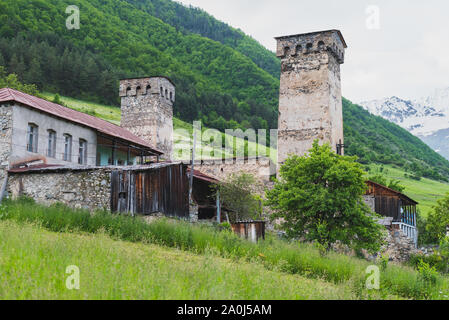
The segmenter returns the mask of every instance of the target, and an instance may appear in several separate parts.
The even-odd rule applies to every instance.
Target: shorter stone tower
[[[343,153],[343,126],[340,65],[344,63],[344,51],[347,46],[341,33],[337,30],[329,30],[281,37],[277,38],[277,56],[281,58],[280,98],[279,103],[278,142],[278,168],[285,161],[289,154],[304,155],[312,146],[314,140],[318,139],[321,143],[328,142],[335,151],[341,154]]]
[[[121,126],[146,141],[160,151],[164,152],[163,159],[168,160],[172,160],[173,138],[173,104],[175,100],[175,87],[171,80],[165,77],[146,77],[148,78],[126,79],[120,81],[121,112],[122,116],[121,121]]]

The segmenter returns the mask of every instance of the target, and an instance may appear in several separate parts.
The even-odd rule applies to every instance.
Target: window
[[[173,101],[173,92],[170,92],[170,100]]]
[[[161,96],[164,97],[164,91],[163,87],[160,87]]]
[[[52,158],[56,158],[56,132],[53,130],[48,130],[48,143],[47,156]]]
[[[78,163],[83,165],[87,164],[87,141],[83,139],[80,139],[79,142],[79,152]]]
[[[72,157],[72,136],[68,134],[64,134],[64,151],[63,160],[66,161],[70,162]]]
[[[30,123],[28,124],[27,139],[27,151],[37,153],[38,149],[38,126],[34,124]]]
[[[168,92],[167,88],[165,91],[165,96],[167,100],[169,99]]]

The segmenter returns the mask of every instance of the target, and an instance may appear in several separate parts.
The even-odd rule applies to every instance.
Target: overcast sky
[[[346,60],[342,68],[342,88],[344,96],[355,102],[392,96],[397,96],[410,99],[428,95],[435,89],[449,86],[449,0],[307,0],[177,0],[180,2],[202,8],[216,18],[242,30],[253,37],[270,50],[275,51],[276,42],[273,37],[329,29],[340,29],[349,47],[346,51]]]

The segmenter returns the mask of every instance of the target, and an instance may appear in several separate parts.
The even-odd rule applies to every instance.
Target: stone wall
[[[104,169],[86,170],[50,170],[38,172],[9,173],[8,193],[10,197],[15,198],[22,196],[28,196],[45,205],[49,205],[60,202],[74,208],[82,208],[91,210],[102,209],[110,210],[110,204],[111,187],[110,178],[110,170]]]
[[[413,240],[407,237],[401,230],[397,230],[391,227],[387,227],[386,245],[382,248],[381,252],[387,255],[391,261],[398,262],[405,262],[409,260],[411,255],[417,253]]]
[[[270,177],[276,174],[276,165],[268,158],[259,158],[261,159],[252,158],[248,159],[230,159],[222,161],[223,160],[206,160],[196,161],[195,164],[194,169],[214,178],[223,181],[232,174],[243,172],[251,174],[264,185],[270,185]],[[185,164],[189,164],[189,162],[185,162]]]
[[[164,152],[163,159],[172,160],[173,144],[173,104],[175,100],[175,87],[168,79],[161,77],[153,78],[129,79],[120,81],[121,113],[122,111],[121,126],[146,141],[160,151]]]
[[[0,106],[0,185],[2,184],[9,166],[9,160],[12,148],[12,142],[13,120],[13,107],[9,105],[5,104]]]
[[[337,150],[337,144],[343,143],[343,127],[340,66],[344,61],[344,52],[346,45],[339,31],[332,31],[318,32],[277,38],[277,56],[281,58],[281,67],[278,134],[278,163],[282,164],[290,154],[304,155],[311,147],[314,140],[318,139],[321,143],[328,142],[334,150]]]

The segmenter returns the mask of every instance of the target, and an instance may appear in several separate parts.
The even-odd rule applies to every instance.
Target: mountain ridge
[[[361,102],[359,104],[366,110],[375,115],[380,116],[390,121],[399,125],[421,139],[433,149],[449,160],[449,122],[449,88],[436,89],[431,95],[413,100],[407,100],[396,97],[385,98],[381,99]]]

